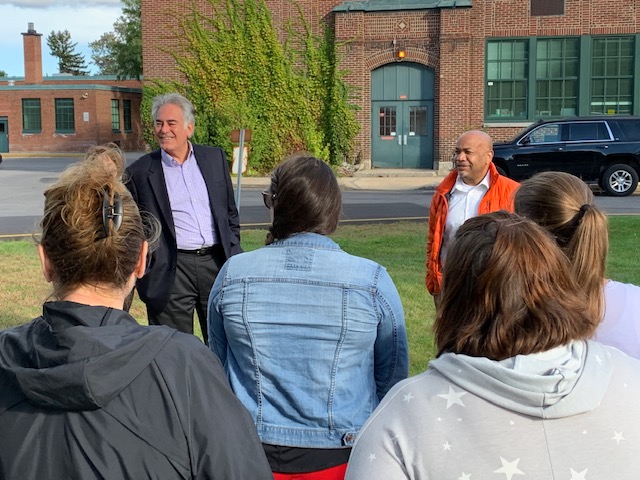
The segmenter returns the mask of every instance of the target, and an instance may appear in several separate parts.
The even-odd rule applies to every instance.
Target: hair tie
[[[573,216],[571,220],[561,227],[557,229],[556,234],[556,238],[558,243],[561,247],[565,247],[569,242],[575,233],[575,231],[582,220],[586,211],[594,206],[590,204],[583,204],[580,208],[578,212]]]
[[[103,229],[106,237],[110,236],[109,221],[113,221],[113,228],[115,232],[121,227],[123,216],[123,204],[119,193],[114,193],[114,202],[112,205],[106,192],[103,192],[103,202],[102,213]]]

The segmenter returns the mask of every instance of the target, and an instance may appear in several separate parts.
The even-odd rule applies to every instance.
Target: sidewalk
[[[443,180],[444,176],[439,176],[436,170],[414,169],[374,169],[370,170],[363,170],[356,172],[353,176],[349,177],[344,176],[338,177],[338,183],[343,189],[352,190],[422,190],[433,191],[438,184]],[[269,177],[243,177],[241,179],[241,187],[256,188],[267,188],[271,182]],[[237,177],[233,174],[232,181],[235,188],[237,185]]]

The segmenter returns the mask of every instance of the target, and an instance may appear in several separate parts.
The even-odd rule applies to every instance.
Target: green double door
[[[372,148],[372,164],[374,168],[433,168],[434,128],[433,94],[433,72],[425,67],[411,63],[385,65],[372,72],[372,110],[371,114]]]

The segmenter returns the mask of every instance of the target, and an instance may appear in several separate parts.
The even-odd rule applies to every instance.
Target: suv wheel
[[[634,169],[628,165],[624,164],[617,164],[609,167],[604,173],[601,182],[604,189],[610,196],[628,196],[636,190],[638,183],[638,175]]]

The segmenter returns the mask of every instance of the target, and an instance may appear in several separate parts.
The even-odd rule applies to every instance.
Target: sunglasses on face
[[[268,191],[262,191],[262,196],[265,207],[269,209],[273,208],[273,201],[276,197],[276,195],[272,194]]]

